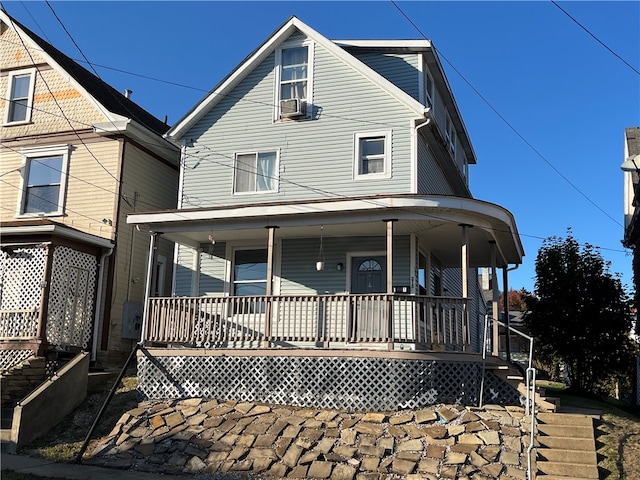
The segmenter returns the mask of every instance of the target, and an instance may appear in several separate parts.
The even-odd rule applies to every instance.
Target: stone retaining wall
[[[260,478],[289,478],[353,480],[404,479],[475,479],[525,479],[527,460],[524,445],[526,422],[522,408],[491,405],[481,409],[442,404],[425,409],[380,413],[349,413],[341,411],[276,406],[246,402],[219,402],[215,400],[188,399],[183,401],[145,402],[122,416],[110,434],[101,440],[84,461],[101,465],[170,474],[183,473],[256,475]]]
[[[1,404],[4,406],[13,404],[21,399],[46,379],[46,362],[44,357],[31,357],[1,375],[0,380]]]

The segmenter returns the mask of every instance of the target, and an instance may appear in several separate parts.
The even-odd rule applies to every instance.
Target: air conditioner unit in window
[[[305,115],[305,102],[300,99],[295,98],[293,99],[280,100],[280,118],[292,118],[301,116]]]

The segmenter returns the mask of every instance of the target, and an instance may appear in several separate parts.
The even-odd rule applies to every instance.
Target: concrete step
[[[540,436],[545,435],[549,436],[579,438],[586,438],[593,439],[594,436],[593,427],[589,426],[558,425],[557,425],[540,423],[538,426],[538,432]]]
[[[553,475],[547,475],[538,473],[535,478],[541,480],[592,480],[591,478],[579,477],[575,476]]]
[[[550,425],[559,425],[578,426],[593,427],[593,418],[586,415],[562,413],[539,413],[537,416],[538,422]]]
[[[597,456],[595,451],[558,449],[541,448],[537,449],[538,458],[538,462],[542,461],[546,461],[562,463],[576,463],[586,465],[597,465]]]
[[[537,468],[539,473],[551,475],[567,476],[571,476],[588,479],[598,479],[599,477],[597,465],[586,465],[578,463],[572,463],[550,462],[537,462]]]
[[[537,436],[536,440],[539,447],[544,448],[561,449],[591,451],[595,451],[595,441],[593,437],[589,438],[556,437],[554,436]],[[528,444],[528,437],[525,438],[525,443]]]

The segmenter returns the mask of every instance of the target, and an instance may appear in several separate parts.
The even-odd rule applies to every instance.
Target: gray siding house
[[[182,148],[178,210],[133,213],[127,221],[176,244],[173,296],[147,296],[143,332],[145,350],[138,358],[140,388],[147,397],[208,396],[343,408],[391,408],[460,398],[460,387],[469,401],[478,394],[466,379],[435,373],[441,367],[476,378],[486,307],[476,273],[479,267],[502,268],[520,264],[524,254],[513,216],[503,207],[472,198],[468,183],[470,165],[477,163],[474,151],[435,50],[427,40],[332,41],[292,16],[167,132],[166,136]],[[151,274],[147,291],[152,293],[154,280]],[[148,264],[154,264],[153,241]]]

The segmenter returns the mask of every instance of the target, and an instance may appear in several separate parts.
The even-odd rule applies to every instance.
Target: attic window
[[[35,69],[29,69],[10,72],[8,82],[8,89],[6,97],[8,100],[5,111],[5,124],[21,124],[31,122],[32,107],[34,90]]]
[[[275,119],[303,117],[307,117],[307,105],[311,102],[312,68],[313,47],[311,43],[286,44],[276,52],[277,75],[276,96],[276,112]]]

